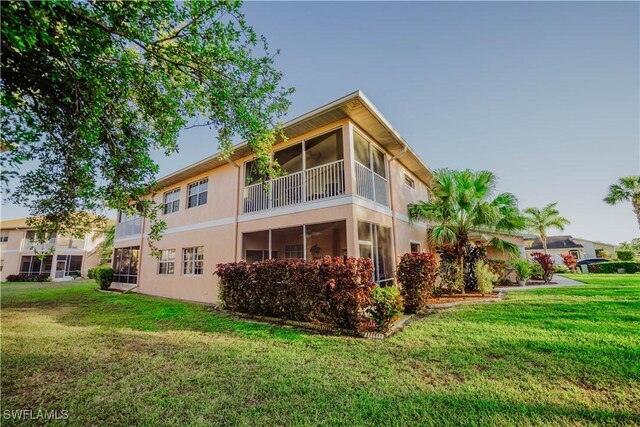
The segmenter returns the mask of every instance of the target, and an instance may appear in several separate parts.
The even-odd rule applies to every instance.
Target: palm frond
[[[489,244],[494,247],[499,251],[508,253],[512,257],[520,257],[521,253],[520,247],[512,243],[502,239],[494,237],[490,240]]]

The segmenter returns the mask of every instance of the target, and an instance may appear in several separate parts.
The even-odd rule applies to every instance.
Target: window
[[[304,249],[303,245],[293,244],[288,244],[284,246],[285,259],[303,259],[304,257]]]
[[[8,242],[8,232],[4,231],[2,232],[0,232],[0,243],[3,243]]]
[[[196,182],[188,185],[188,197],[187,208],[196,207],[207,203],[208,179],[206,178]]]
[[[158,262],[158,274],[163,275],[173,275],[175,267],[175,250],[173,249],[161,250],[161,255]]]
[[[126,212],[119,212],[118,217],[118,223],[116,226],[116,236],[119,237],[134,235],[139,235],[142,230],[142,218],[138,215],[127,214]]]
[[[164,193],[164,215],[179,211],[180,192],[180,188],[178,188]]]
[[[118,248],[114,249],[113,263],[113,267],[115,271],[114,282],[121,283],[135,284],[137,282],[139,251],[139,246]]]
[[[81,274],[82,265],[83,257],[81,256],[61,255],[56,256],[56,268],[55,277],[60,278],[72,276],[80,276]]]
[[[22,274],[32,275],[45,274],[49,275],[51,272],[52,264],[53,260],[53,256],[49,255],[41,259],[37,256],[23,256],[21,259],[20,269],[19,273]]]
[[[413,189],[415,189],[415,182],[409,175],[405,173],[404,176],[404,184]]]
[[[580,255],[579,251],[575,250],[570,250],[569,253],[576,259],[580,259]]]
[[[266,260],[269,256],[269,249],[264,250],[254,249],[249,249],[245,251],[245,259],[247,263],[257,262]],[[275,256],[277,259],[277,252]]]
[[[374,266],[374,280],[379,283],[383,283],[392,280],[394,275],[393,270],[393,263],[391,230],[390,228],[362,221],[358,221],[358,234],[360,257],[367,257],[372,259]]]
[[[191,248],[183,248],[183,275],[203,275],[203,247],[195,247]]]
[[[410,252],[414,253],[418,253],[422,252],[421,249],[421,244],[418,242],[410,242]]]
[[[305,141],[305,165],[306,169],[312,168],[344,159],[342,133],[342,129],[338,129],[336,130]]]
[[[302,171],[303,167],[302,152],[302,143],[298,143],[286,148],[279,150],[274,153],[274,160],[276,160],[284,172],[285,171],[290,174]]]

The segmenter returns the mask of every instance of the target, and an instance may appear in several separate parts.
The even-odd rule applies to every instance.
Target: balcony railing
[[[343,194],[345,189],[344,172],[344,160],[339,160],[334,162],[294,173],[271,180],[250,185],[244,188],[243,205],[243,213],[250,213],[275,208],[283,207],[337,196]]]
[[[389,206],[389,202],[388,183],[387,179],[379,175],[367,167],[356,161],[355,163],[356,175],[356,193],[360,196],[376,202],[385,206]]]
[[[118,223],[116,226],[116,237],[121,238],[121,237],[130,236],[140,235],[142,226],[142,217],[134,217]]]
[[[37,243],[28,238],[23,238],[21,241],[21,251],[47,252],[53,249],[85,249],[85,239],[62,237],[60,238],[51,238],[47,243]]]

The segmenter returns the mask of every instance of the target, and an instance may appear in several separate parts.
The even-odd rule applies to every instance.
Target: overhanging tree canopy
[[[267,155],[279,130],[278,120],[287,110],[292,89],[280,87],[281,75],[274,67],[274,54],[270,53],[266,40],[256,34],[243,17],[240,2],[198,0],[183,2],[164,1],[110,2],[60,1],[38,2],[4,2],[1,9],[2,60],[1,81],[2,180],[5,187],[12,176],[19,181],[11,196],[12,201],[27,207],[38,220],[41,233],[82,233],[94,220],[77,213],[105,208],[126,209],[132,200],[139,201],[153,186],[158,167],[150,156],[151,149],[161,149],[168,155],[176,151],[179,131],[190,126],[209,126],[216,134],[218,143],[225,154],[230,153],[234,136],[247,141],[256,154],[265,174],[273,167]],[[34,160],[37,167],[22,174],[19,167],[25,160]],[[150,207],[142,203],[145,214],[153,216]]]

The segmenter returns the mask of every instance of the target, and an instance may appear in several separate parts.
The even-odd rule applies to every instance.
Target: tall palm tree
[[[101,239],[103,239],[94,251],[100,251],[100,264],[107,264],[111,259],[115,237],[116,224],[111,221],[106,224],[104,228],[94,234],[92,240],[95,242]]]
[[[628,176],[619,179],[618,184],[614,184],[609,187],[609,191],[604,200],[607,204],[615,205],[622,202],[629,201],[632,203],[633,209],[640,226],[640,176]]]
[[[470,234],[477,231],[498,232],[512,232],[524,229],[524,221],[518,210],[516,197],[510,193],[502,193],[492,198],[497,180],[496,176],[488,171],[454,170],[442,169],[435,172],[432,187],[432,199],[409,205],[410,220],[423,220],[432,225],[431,240],[436,244],[451,249],[455,255],[458,266],[458,279],[461,285],[464,281],[464,257],[470,242]],[[519,255],[519,246],[493,236],[490,244],[501,250]]]
[[[525,223],[526,227],[532,232],[536,233],[540,236],[545,254],[548,254],[547,245],[547,230],[554,228],[559,229],[561,232],[565,226],[570,224],[570,222],[567,218],[560,216],[560,212],[557,208],[557,202],[553,202],[540,209],[532,207],[524,209]]]

